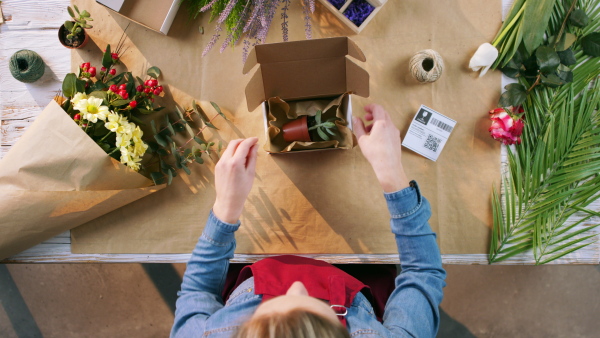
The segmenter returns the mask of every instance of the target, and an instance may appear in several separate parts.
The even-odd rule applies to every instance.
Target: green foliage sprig
[[[570,2],[568,8],[563,7],[550,18],[548,32],[559,32],[562,28],[578,37],[569,48],[573,52],[572,71],[572,81],[561,86],[537,85],[530,81],[541,79],[544,74],[541,68],[546,68],[550,62],[543,54],[550,51],[542,49],[540,72],[535,77],[517,76],[518,83],[512,85],[507,91],[518,86],[527,89],[524,96],[522,90],[518,94],[525,97],[522,103],[526,121],[522,137],[522,143],[513,150],[508,148],[508,170],[503,176],[503,201],[498,192],[493,191],[493,226],[489,256],[490,263],[498,262],[520,254],[532,253],[536,264],[545,264],[594,243],[598,235],[589,233],[599,225],[587,225],[593,216],[600,216],[598,212],[588,209],[588,205],[600,197],[600,90],[600,58],[584,49],[583,37],[593,36],[600,26],[600,11],[595,1],[579,1],[584,17]],[[560,46],[560,36],[551,34],[550,38],[542,43],[546,46]],[[585,27],[570,27],[565,24],[565,19],[578,24],[588,23]],[[570,220],[570,216],[578,216],[578,220],[574,222]],[[559,55],[560,64],[565,60]]]
[[[338,119],[336,118],[331,118],[326,121],[322,121],[322,110],[318,110],[315,115],[315,119],[316,125],[309,127],[309,131],[316,130],[320,138],[324,141],[328,141],[330,138],[328,134],[335,136],[334,130],[338,128],[334,122]]]
[[[502,64],[502,72],[510,78],[526,78],[530,84],[528,88],[521,84],[512,84],[507,86],[499,101],[499,107],[518,106],[524,102],[528,94],[537,86],[542,85],[552,87],[562,86],[573,81],[573,67],[577,61],[574,49],[582,50],[585,55],[595,57],[600,56],[600,33],[594,32],[598,27],[597,21],[590,25],[590,19],[584,10],[576,7],[577,1],[566,0],[544,1],[539,3],[547,3],[540,10],[552,10],[548,3],[554,3],[554,11],[550,11],[547,20],[545,15],[538,14],[534,16],[538,21],[544,19],[547,24],[535,28],[536,33],[524,36],[522,45],[508,41],[504,44],[499,57],[494,65]],[[518,0],[513,7],[513,12],[517,4],[522,3],[521,10],[525,9],[524,13],[528,13],[526,9],[533,3],[522,0]],[[597,15],[599,10],[588,6],[594,1],[581,0],[581,4],[589,8],[593,15]],[[545,31],[549,38],[538,40],[530,37]],[[514,39],[519,40],[519,35]]]
[[[182,169],[187,175],[191,175],[189,165],[195,162],[199,164],[205,163],[202,157],[203,154],[209,155],[221,152],[222,148],[222,141],[215,147],[215,142],[207,142],[201,137],[206,128],[219,129],[212,123],[215,118],[220,117],[227,120],[226,116],[215,102],[210,101],[217,114],[208,119],[200,106],[194,101],[191,108],[183,112],[177,107],[176,112],[177,118],[172,121],[168,114],[164,115],[164,120],[161,124],[153,120],[151,121],[151,125],[154,141],[148,142],[149,150],[155,160],[151,163],[158,163],[158,169],[150,174],[151,177],[156,184],[166,183],[170,185],[173,178],[177,176],[177,170]],[[177,133],[189,139],[182,145],[180,146],[172,139]],[[198,130],[194,130],[192,126],[198,124],[194,117],[200,120]],[[196,143],[190,149],[188,145],[191,142]]]
[[[65,21],[64,26],[69,32],[66,39],[71,39],[82,32],[84,28],[85,29],[94,28],[86,21],[94,21],[91,17],[90,13],[85,10],[80,12],[77,6],[73,5],[75,12],[73,10],[69,5],[67,8],[68,12],[74,21]],[[77,14],[76,16],[75,11]]]

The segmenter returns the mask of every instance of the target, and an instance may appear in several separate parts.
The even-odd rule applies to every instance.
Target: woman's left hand
[[[213,212],[217,218],[224,222],[233,224],[238,222],[242,212],[244,204],[252,187],[254,179],[258,147],[256,136],[246,139],[239,139],[231,141],[221,157],[215,168],[216,201],[213,207]]]

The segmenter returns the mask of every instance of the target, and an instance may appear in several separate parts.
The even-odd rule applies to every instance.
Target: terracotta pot
[[[84,39],[82,43],[76,47],[67,44],[64,39],[66,29],[63,23],[59,29],[58,33],[58,37],[61,44],[65,47],[71,49],[76,49],[83,48],[89,41],[89,35],[86,33],[85,29],[81,30],[83,31]]]
[[[308,128],[308,119],[306,115],[289,122],[282,126],[283,136],[285,141],[290,143],[296,141],[310,142],[311,140],[310,134]]]

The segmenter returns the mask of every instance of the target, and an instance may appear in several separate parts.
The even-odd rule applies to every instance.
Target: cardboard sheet
[[[495,105],[500,94],[500,76],[497,71],[479,79],[466,68],[470,57],[481,43],[491,40],[501,24],[501,1],[457,0],[441,2],[434,0],[389,1],[359,36],[355,35],[319,4],[313,18],[313,38],[349,35],[365,54],[367,61],[362,65],[370,74],[370,98],[353,97],[354,116],[364,116],[363,105],[373,102],[381,103],[391,114],[394,122],[404,135],[412,118],[420,105],[424,104],[459,122],[438,161],[433,162],[405,148],[403,158],[408,177],[418,181],[424,195],[431,202],[433,215],[430,221],[444,254],[487,253],[489,231],[492,224],[490,202],[492,183],[499,182],[500,172],[499,144],[489,137],[487,111]],[[256,179],[241,219],[242,225],[237,234],[237,253],[396,253],[395,241],[389,229],[389,217],[381,190],[369,164],[357,147],[351,150],[302,153],[280,156],[259,152]],[[261,108],[248,112],[244,89],[252,74],[243,76],[242,45],[219,54],[220,43],[204,58],[200,57],[213,32],[214,24],[208,24],[208,14],[189,24],[186,9],[182,6],[167,37],[135,25],[129,26],[123,63],[138,76],[150,66],[159,66],[163,72],[160,82],[165,86],[167,95],[161,102],[173,109],[173,101],[182,106],[190,106],[192,99],[202,100],[208,114],[215,113],[205,101],[212,100],[219,104],[232,121],[214,120],[219,130],[205,135],[210,139],[227,141],[241,137],[258,136],[262,145],[266,140]],[[169,187],[72,230],[72,252],[77,253],[189,253],[201,233],[214,199],[214,163],[206,161],[207,165],[192,166],[193,176],[179,175]],[[99,64],[101,51],[107,43],[116,44],[128,22],[90,0],[75,0],[79,7],[87,9],[94,17],[94,28],[89,32],[97,47],[91,42],[84,50],[73,51],[73,66],[84,60]],[[429,48],[438,51],[444,59],[445,67],[442,77],[434,84],[420,85],[408,73],[408,60],[418,51]],[[304,40],[303,16],[300,2],[292,2],[289,14],[290,40]],[[266,42],[281,42],[278,14]],[[203,26],[205,34],[199,33],[198,26]]]

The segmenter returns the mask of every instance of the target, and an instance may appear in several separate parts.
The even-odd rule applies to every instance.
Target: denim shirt
[[[430,203],[421,195],[416,181],[411,181],[411,187],[391,193],[384,194],[391,217],[391,229],[395,237],[400,257],[402,272],[395,278],[395,288],[386,305],[382,324],[378,322],[371,305],[362,293],[357,294],[346,316],[348,329],[352,337],[436,337],[440,319],[438,307],[442,300],[446,274],[442,267],[441,256],[433,233],[428,223],[431,214]],[[220,294],[223,290],[230,260],[233,256],[236,245],[234,234],[241,224],[223,223],[211,212],[205,228],[194,250],[186,269],[176,305],[175,318],[170,337],[231,337],[243,323],[249,319],[261,302],[263,296],[254,294],[254,280],[250,277],[236,288],[225,304]]]

